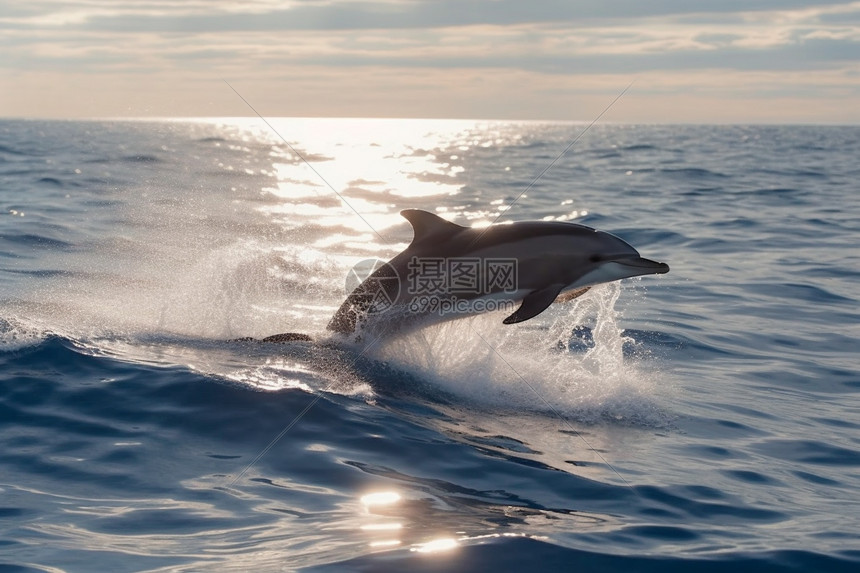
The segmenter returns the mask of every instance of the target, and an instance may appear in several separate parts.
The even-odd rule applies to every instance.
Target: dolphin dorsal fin
[[[432,213],[426,211],[415,209],[407,209],[399,213],[412,225],[414,233],[412,244],[416,244],[430,238],[434,240],[441,240],[466,228],[446,220]]]

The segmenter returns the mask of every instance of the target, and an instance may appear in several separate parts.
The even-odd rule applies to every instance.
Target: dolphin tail
[[[312,338],[308,335],[300,333],[283,333],[279,334],[273,335],[260,339],[256,339],[252,337],[246,337],[230,340],[227,342],[254,342],[277,343],[282,343],[300,341],[312,341]]]

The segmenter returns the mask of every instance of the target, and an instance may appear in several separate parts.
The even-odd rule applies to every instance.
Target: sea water
[[[0,121],[0,569],[12,571],[368,571],[672,570],[853,571],[860,565],[860,297],[860,128],[799,126],[649,126],[608,124],[283,118],[137,121]],[[570,220],[614,233],[672,272],[604,285],[518,325],[502,325],[505,313],[491,313],[362,343],[329,334],[324,327],[345,296],[351,268],[362,260],[391,257],[409,244],[412,229],[397,213],[406,208],[426,209],[467,227],[521,220]],[[231,339],[306,332],[313,343],[256,344]]]

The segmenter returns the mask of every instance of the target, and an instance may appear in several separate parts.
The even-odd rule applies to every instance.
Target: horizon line
[[[280,116],[265,116],[270,120],[285,120],[380,121],[463,122],[483,122],[492,123],[574,125],[589,124],[590,120],[569,119],[477,118],[462,117],[366,116],[318,116],[312,115]],[[119,116],[0,116],[0,121],[116,122],[201,122],[259,120],[259,116],[252,114],[246,115],[200,116],[183,115],[169,116],[152,115]],[[718,121],[705,122],[695,121],[629,121],[609,120],[601,121],[600,125],[635,126],[781,126],[816,127],[860,127],[860,122],[832,122],[817,120],[804,121],[795,119],[783,121],[774,120]]]

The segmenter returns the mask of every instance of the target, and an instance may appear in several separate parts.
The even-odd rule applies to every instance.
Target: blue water
[[[271,122],[289,146],[261,121],[245,120],[126,122],[1,121],[0,126],[0,570],[7,571],[688,571],[855,571],[860,565],[860,188],[860,127],[746,127],[594,125],[532,188],[527,187],[587,125],[502,122],[286,119]],[[392,256],[407,245],[412,231],[397,213],[404,208],[430,209],[463,225],[543,218],[576,221],[616,233],[649,258],[670,263],[671,273],[605,285],[519,325],[504,326],[502,313],[478,316],[363,345],[326,334],[325,324],[343,299],[348,270],[361,259]],[[289,331],[310,333],[315,341],[279,345],[227,342]]]

